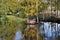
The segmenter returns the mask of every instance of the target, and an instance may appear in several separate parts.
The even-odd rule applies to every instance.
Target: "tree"
[[[37,12],[42,8],[40,7],[39,8],[39,10],[38,10],[38,6],[39,6],[43,6],[41,5],[40,5],[42,0],[22,0],[24,1],[20,0],[21,2],[20,3],[22,7],[25,11],[26,16],[29,15],[27,16],[31,15],[29,16],[37,15],[39,13]]]
[[[17,17],[13,16],[9,15],[11,16],[7,16],[5,19],[5,17],[1,17],[0,22],[0,37],[4,38],[2,39],[5,40],[13,40],[13,39],[18,28],[22,30],[23,31],[25,27],[24,25],[23,27],[24,23],[23,25],[24,19],[21,19]]]

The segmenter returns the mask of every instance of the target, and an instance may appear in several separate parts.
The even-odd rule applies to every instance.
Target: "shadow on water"
[[[41,22],[41,24],[39,30],[40,35],[44,36],[44,40],[59,40],[60,38],[60,24],[56,23],[46,22]]]

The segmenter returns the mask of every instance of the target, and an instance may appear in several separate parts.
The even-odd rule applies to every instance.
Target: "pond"
[[[43,37],[44,35],[44,40],[58,40],[56,39],[59,35],[60,37],[60,24],[56,23],[46,22],[41,22],[40,29],[39,27],[39,32]]]
[[[39,34],[43,36],[44,38],[44,40],[58,40],[56,39],[59,35],[60,37],[60,24],[56,23],[46,22],[41,22],[40,25],[41,23],[39,30]],[[22,40],[23,37],[22,32],[21,30],[17,30],[15,37],[15,39],[13,40]]]
[[[21,29],[20,31],[19,29],[16,33],[14,40],[22,40],[23,37]]]

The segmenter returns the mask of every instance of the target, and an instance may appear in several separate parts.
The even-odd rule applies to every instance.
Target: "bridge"
[[[43,13],[39,13],[39,17],[38,15],[39,21],[50,22],[56,23],[60,23],[60,12],[47,12]]]
[[[51,12],[53,13],[49,12],[51,13],[47,12],[48,13],[44,12],[46,13],[39,13],[38,17],[39,23],[40,21],[47,22],[51,22],[56,23],[60,23],[60,11],[59,13],[57,12]],[[36,16],[30,17],[32,16],[29,17],[30,19],[37,18]]]

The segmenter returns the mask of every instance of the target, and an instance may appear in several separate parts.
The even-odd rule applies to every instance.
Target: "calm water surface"
[[[56,40],[56,37],[60,36],[60,24],[56,23],[46,22],[41,22],[40,28],[39,29],[39,33],[46,38],[43,39],[45,40]],[[22,40],[23,36],[21,30],[19,30],[16,32],[15,39],[16,40]]]
[[[56,40],[57,37],[60,36],[60,24],[56,23],[46,22],[41,22],[41,25],[39,31],[40,34],[46,38],[43,40]]]

